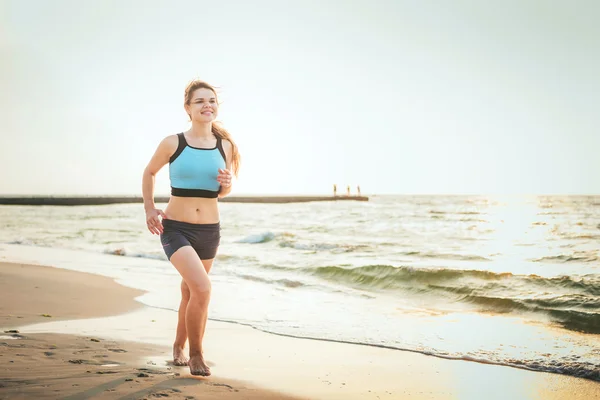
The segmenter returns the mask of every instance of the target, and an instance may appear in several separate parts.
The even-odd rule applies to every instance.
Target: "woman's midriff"
[[[190,223],[199,224],[211,224],[219,222],[220,218],[218,208],[218,200],[214,198],[180,197],[171,196],[168,204],[164,212],[168,219]]]

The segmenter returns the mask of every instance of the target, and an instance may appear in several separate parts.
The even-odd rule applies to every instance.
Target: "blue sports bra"
[[[177,135],[179,140],[178,147],[174,154],[170,157],[169,164],[169,174],[171,185],[171,195],[179,197],[192,197],[217,198],[219,193],[220,185],[217,179],[219,168],[226,169],[226,157],[222,146],[222,142],[221,138],[217,137],[217,145],[213,148],[198,148],[189,146],[182,132]]]

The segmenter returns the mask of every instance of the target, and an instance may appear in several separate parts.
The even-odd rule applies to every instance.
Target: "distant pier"
[[[114,204],[143,203],[142,197],[128,196],[117,196],[113,197],[109,196],[57,197],[50,196],[46,197],[42,196],[16,197],[6,196],[8,197],[0,197],[0,205],[33,205],[37,206],[44,205],[76,206],[79,205],[103,205]],[[219,200],[219,202],[244,203],[289,203],[312,202],[335,201],[368,201],[369,197],[365,196],[337,195],[339,196],[228,196]],[[155,203],[165,203],[169,201],[169,196],[155,196]]]

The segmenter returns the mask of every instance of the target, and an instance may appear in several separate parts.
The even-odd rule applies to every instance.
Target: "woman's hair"
[[[212,132],[215,136],[229,141],[232,145],[232,154],[231,167],[233,173],[237,178],[240,166],[240,155],[237,147],[230,134],[219,122],[213,121],[212,126]],[[200,80],[192,80],[185,89],[185,104],[189,105],[192,99],[192,95],[196,90],[201,88],[211,90],[217,98],[216,90],[209,84]]]

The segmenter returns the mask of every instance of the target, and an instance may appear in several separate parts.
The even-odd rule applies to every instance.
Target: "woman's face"
[[[191,97],[190,103],[185,105],[186,112],[190,115],[192,120],[199,122],[210,122],[216,119],[218,112],[218,105],[216,95],[212,90],[204,88],[200,88],[195,90]]]

